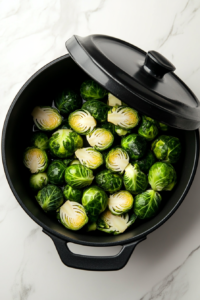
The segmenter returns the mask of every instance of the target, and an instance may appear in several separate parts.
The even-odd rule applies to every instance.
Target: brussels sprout
[[[87,147],[87,148],[78,149],[75,153],[76,156],[79,160],[81,164],[91,169],[95,169],[102,165],[104,161],[103,160],[103,155],[99,152],[91,147]]]
[[[63,161],[59,160],[53,160],[55,161],[51,162],[48,168],[47,173],[48,178],[50,183],[55,184],[61,185],[64,181],[64,175],[66,167],[65,163]]]
[[[97,174],[95,178],[97,185],[107,192],[112,193],[119,191],[121,189],[123,182],[122,178],[120,175],[116,174],[109,170],[103,170]]]
[[[41,173],[45,171],[48,165],[48,157],[45,151],[38,148],[30,147],[25,150],[23,161],[24,165],[29,169],[31,173]]]
[[[129,130],[124,129],[119,126],[116,125],[115,128],[115,132],[120,136],[126,136],[124,135],[128,134],[132,132]]]
[[[64,159],[63,162],[64,163],[66,167],[70,165],[73,161],[73,159]]]
[[[33,146],[39,148],[42,150],[47,150],[49,147],[49,142],[48,137],[45,133],[41,132],[36,132],[32,135],[30,143],[32,147]]]
[[[110,93],[108,93],[108,101],[107,103],[108,105],[114,107],[112,106],[116,106],[119,105],[117,106],[125,105],[126,105],[126,104],[116,97]]]
[[[157,192],[153,190],[148,190],[140,194],[135,197],[134,206],[134,212],[140,220],[141,219],[147,219],[152,217],[155,216],[159,209],[161,204],[162,199],[161,195]]]
[[[94,178],[92,170],[80,164],[76,164],[66,168],[65,173],[65,180],[71,187],[76,188],[82,188],[91,184]]]
[[[68,119],[64,119],[66,120],[63,120],[62,125],[58,128],[61,129],[71,129],[71,127],[69,125]]]
[[[70,164],[70,166],[73,165],[80,164],[80,161],[77,159],[73,160],[72,160]]]
[[[102,151],[107,149],[112,146],[112,145],[114,141],[114,137],[112,133],[108,130],[103,128],[98,128],[86,136],[88,143],[97,150]]]
[[[76,132],[80,134],[85,135],[89,133],[94,129],[96,125],[96,121],[92,115],[86,110],[81,109],[75,111],[70,114],[68,119],[70,127]]]
[[[126,167],[123,179],[126,190],[133,194],[138,194],[146,190],[148,183],[147,176],[141,171],[140,170],[138,165],[136,164],[132,165],[130,164]]]
[[[81,107],[82,103],[82,101],[81,97],[77,93],[70,89],[66,89],[63,91],[58,95],[57,96],[55,100],[55,104],[56,106],[62,114],[68,114]]]
[[[54,185],[51,185],[49,184],[41,190],[38,193],[36,197],[37,202],[38,202],[42,209],[46,212],[54,211],[58,209],[63,203],[64,199],[63,197],[62,190],[58,187]]]
[[[131,129],[135,127],[138,123],[140,119],[138,112],[131,108],[126,106],[114,106],[108,113],[108,122],[110,122],[121,127],[122,128],[127,129]]]
[[[89,100],[83,104],[82,109],[89,111],[92,116],[98,121],[101,122],[105,122],[107,119],[107,115],[109,108],[106,104],[100,101],[96,100]]]
[[[162,162],[157,162],[150,168],[148,176],[149,183],[154,191],[159,191],[166,190],[164,191],[171,190],[172,190],[174,186],[176,183],[176,172],[174,168],[171,164]]]
[[[114,135],[112,136],[117,136],[115,129],[115,125],[111,123],[107,122],[105,122],[101,124],[101,127],[106,129],[110,131],[112,131],[110,132]]]
[[[109,151],[106,157],[106,167],[112,171],[115,172],[123,172],[129,163],[129,156],[127,152],[123,149],[118,147],[116,147]]]
[[[81,203],[82,196],[83,192],[81,190],[72,188],[71,186],[67,185],[66,185],[63,191],[64,196],[66,200],[68,200]]]
[[[159,123],[159,127],[161,130],[162,131],[168,131],[169,127],[165,124],[161,123]]]
[[[103,99],[108,93],[107,91],[96,82],[93,80],[90,79],[84,82],[83,82],[80,88],[80,92],[83,99],[87,101],[87,100],[91,100],[95,99],[95,100],[99,99]]]
[[[82,202],[82,206],[83,205],[86,211],[89,218],[90,222],[96,222],[97,219],[99,214],[103,212],[106,208],[108,204],[108,197],[106,193],[102,189],[97,186],[92,186],[88,188],[83,192]]]
[[[75,147],[75,151],[76,150],[83,147],[83,140],[81,136],[75,132],[73,132],[73,136],[72,134],[74,141]]]
[[[30,187],[34,190],[36,191],[41,189],[47,185],[48,183],[48,178],[46,173],[37,173],[39,174],[35,174],[31,175],[29,183],[30,183]]]
[[[116,215],[120,215],[127,212],[128,211],[133,207],[133,201],[134,201],[133,197],[128,191],[122,190],[110,196],[108,202],[108,207],[112,214]]]
[[[154,155],[151,150],[149,150],[144,158],[140,160],[133,161],[132,164],[137,163],[137,164],[142,172],[147,173],[148,173],[148,172],[150,168],[156,161],[156,159]]]
[[[94,231],[98,228],[97,227],[96,222],[92,222],[94,223],[88,223],[86,226],[86,228],[87,232]]]
[[[115,215],[114,215],[108,210],[104,211],[99,217],[97,221],[97,230],[98,230],[111,234],[117,235],[124,232],[125,230],[135,222],[136,218],[137,218],[135,214],[132,214],[130,217],[128,213],[120,215],[121,216]]]
[[[64,226],[68,229],[73,230],[75,231],[80,229],[88,222],[88,218],[85,211],[84,207],[79,203],[71,201],[66,201],[60,208],[58,212],[57,213],[57,217],[58,219],[61,223]]]
[[[152,122],[146,119],[145,116],[143,116],[142,121],[142,123],[138,130],[138,134],[143,137],[149,141],[152,141],[157,135],[159,131],[157,126]]]
[[[33,120],[36,126],[41,130],[46,131],[50,131],[55,129],[60,126],[62,122],[62,118],[58,111],[55,109],[51,107],[47,106],[36,106],[32,112]]]
[[[131,134],[123,138],[122,139],[121,144],[122,148],[126,150],[129,155],[131,159],[139,159],[143,157],[145,153],[147,145],[147,143],[145,139],[139,135],[137,134]]]
[[[175,163],[177,162],[180,156],[181,152],[181,144],[179,139],[175,137],[168,136],[162,135],[152,143],[152,149],[157,159],[164,161],[164,162]]]

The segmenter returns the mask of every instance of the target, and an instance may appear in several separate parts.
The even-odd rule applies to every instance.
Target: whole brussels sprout
[[[83,194],[82,190],[77,189],[70,187],[72,186],[66,185],[64,188],[63,193],[66,200],[68,200],[81,203],[82,195]]]
[[[89,218],[90,222],[96,222],[97,219],[99,214],[103,212],[106,208],[108,204],[108,197],[104,190],[103,190],[97,186],[92,186],[88,188],[83,192],[82,200],[82,204],[84,207],[86,211]]]
[[[62,122],[62,118],[58,111],[55,109],[51,107],[47,106],[36,106],[32,112],[33,120],[35,124],[38,128],[39,129],[43,131],[50,131],[55,129],[60,126]]]
[[[162,199],[161,195],[157,192],[153,190],[148,190],[140,194],[135,197],[134,206],[134,212],[140,220],[141,219],[147,219],[152,217],[155,216],[159,209],[161,204]]]
[[[106,104],[98,100],[89,100],[83,104],[82,109],[89,111],[90,113],[97,121],[101,122],[105,122],[107,119],[107,115],[109,108]]]
[[[137,134],[131,134],[127,136],[122,138],[121,143],[122,148],[126,150],[130,157],[130,158],[135,160],[143,157],[146,151],[147,143],[145,139],[139,135]]]
[[[49,147],[49,140],[47,135],[43,132],[35,132],[32,136],[30,141],[31,145],[32,146],[36,147],[42,150],[47,150]]]
[[[125,105],[126,105],[126,104],[116,97],[110,93],[108,93],[108,103],[107,103],[108,105],[114,107],[112,106],[116,106],[119,105],[117,106]]]
[[[146,190],[146,189],[148,185],[148,180],[146,175],[141,171],[140,170],[138,165],[136,164],[132,165],[130,164],[126,167],[123,179],[126,190],[133,194],[138,194]]]
[[[82,109],[80,109],[75,111],[70,114],[68,119],[70,127],[76,132],[80,134],[85,135],[91,132],[96,126],[96,121],[89,111]]]
[[[76,150],[83,147],[83,140],[81,136],[75,132],[74,131],[72,135],[73,137],[75,146],[75,150]]]
[[[127,106],[114,106],[113,108],[108,111],[108,122],[110,122],[121,127],[121,128],[128,129],[126,130],[131,129],[138,125],[140,118],[138,112],[132,108],[131,108]]]
[[[66,168],[65,173],[65,180],[67,184],[74,188],[83,188],[91,184],[94,178],[92,170],[80,164],[74,164],[76,165],[72,165]]]
[[[129,156],[127,152],[123,149],[118,147],[116,147],[109,151],[106,157],[106,167],[110,170],[114,172],[123,172],[129,163]]]
[[[142,121],[142,123],[138,130],[138,134],[146,139],[146,140],[151,141],[157,136],[159,131],[157,126],[154,122],[147,120],[145,116],[143,116]]]
[[[69,126],[68,118],[64,120],[63,119],[62,125],[58,128],[61,129],[71,129],[70,124]]]
[[[61,185],[64,181],[64,177],[66,166],[64,162],[60,160],[55,160],[50,163],[50,164],[47,171],[47,175],[50,183],[55,184]]]
[[[57,213],[57,217],[58,219],[61,223],[64,226],[68,229],[73,230],[75,231],[80,229],[88,222],[88,218],[85,211],[84,207],[79,203],[71,201],[66,201],[60,208]]]
[[[58,95],[57,96],[55,100],[55,104],[56,106],[62,114],[68,114],[81,107],[82,103],[82,101],[81,97],[77,93],[70,89],[65,89]]]
[[[127,213],[120,215],[114,215],[108,210],[104,211],[99,217],[97,221],[97,230],[99,230],[110,234],[117,235],[124,232],[125,230],[135,222],[136,218],[137,218],[135,214],[132,214],[130,217],[128,213]]]
[[[105,122],[101,124],[101,127],[106,129],[110,131],[113,135],[113,136],[117,136],[115,129],[115,125],[111,123],[107,122]]]
[[[31,173],[41,173],[45,171],[48,166],[48,157],[45,151],[38,148],[30,147],[25,150],[23,161],[24,165],[29,169]]]
[[[57,210],[63,203],[64,200],[62,190],[58,187],[54,185],[51,185],[49,184],[41,190],[38,193],[36,197],[37,202],[38,202],[41,207],[45,212],[49,212]]]
[[[128,134],[132,132],[129,130],[124,129],[119,126],[116,125],[115,128],[115,132],[118,134],[116,135],[122,136],[126,136],[124,135]]]
[[[150,168],[148,176],[149,183],[154,191],[160,191],[165,190],[163,191],[172,190],[174,186],[176,183],[176,172],[174,168],[171,164],[162,162],[157,162]]]
[[[39,190],[46,186],[48,183],[48,178],[46,173],[37,173],[39,174],[35,174],[31,175],[29,183],[31,188],[35,191]]]
[[[104,161],[103,160],[103,155],[99,152],[91,147],[87,147],[87,148],[78,149],[75,153],[76,156],[79,160],[81,164],[91,169],[95,169],[102,165]]]
[[[133,197],[128,191],[122,190],[112,195],[110,195],[108,202],[108,207],[112,214],[116,215],[120,215],[127,212],[128,211],[133,207],[133,203],[134,201]]]
[[[97,174],[95,178],[97,185],[104,190],[110,193],[113,193],[118,191],[121,189],[123,182],[122,177],[119,175],[109,170],[103,170]]]
[[[161,123],[159,123],[159,127],[161,131],[168,131],[169,127],[165,124]]]
[[[152,143],[152,149],[154,153],[158,160],[163,160],[161,161],[172,163],[176,163],[178,160],[180,156],[181,152],[181,144],[179,139],[175,137],[168,136],[162,135]]]
[[[112,146],[112,145],[114,141],[114,137],[110,130],[109,130],[102,128],[98,128],[86,136],[88,143],[97,150],[99,151],[103,151],[107,149]]]
[[[95,100],[99,99],[103,99],[108,93],[105,89],[96,82],[94,80],[90,79],[82,83],[80,89],[80,93],[83,99],[87,101],[87,100],[91,100],[95,99]]]
[[[151,150],[149,150],[144,158],[140,160],[133,161],[132,164],[137,163],[137,164],[142,172],[147,173],[148,173],[148,172],[150,168],[156,161],[156,159],[154,155]]]

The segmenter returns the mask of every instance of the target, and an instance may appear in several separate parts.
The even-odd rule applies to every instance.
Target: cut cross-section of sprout
[[[62,224],[63,225],[67,228],[73,230],[78,230],[84,226],[88,221],[88,218],[86,214],[85,210],[83,206],[77,202],[70,201],[66,201],[60,208],[58,214],[58,218]]]
[[[102,151],[107,149],[113,144],[114,138],[113,134],[108,130],[104,128],[98,128],[94,130],[94,131],[87,135],[87,137],[86,137],[89,144],[97,150]]]
[[[108,121],[125,129],[131,129],[135,127],[138,123],[140,119],[138,113],[138,112],[131,108],[126,106],[114,106],[108,113]]]
[[[60,114],[59,114],[57,110],[51,107],[45,106],[36,106],[32,112],[33,119],[36,126],[41,130],[45,131],[49,131],[53,130],[59,126],[60,126],[62,122],[62,118]]]
[[[129,158],[128,154],[124,149],[116,147],[117,148],[113,148],[115,149],[110,150],[106,157],[106,167],[112,171],[115,172],[123,172],[129,163]]]
[[[24,155],[24,159],[23,161],[25,166],[29,169],[31,173],[35,173],[44,172],[48,165],[48,159],[47,155],[45,151],[38,148],[29,148],[25,151]]]
[[[120,215],[127,212],[128,211],[132,208],[134,199],[133,198],[133,197],[128,191],[122,190],[112,195],[110,195],[108,202],[108,207],[111,212],[115,215]]]
[[[69,124],[72,129],[78,133],[81,134],[85,135],[92,131],[95,127],[96,125],[96,121],[94,118],[87,110],[81,109],[82,110],[77,110],[70,114],[69,117]]]
[[[76,156],[79,160],[81,164],[91,169],[95,169],[99,167],[99,166],[103,164],[103,156],[101,153],[94,149],[90,147],[86,148],[78,149],[75,153]]]

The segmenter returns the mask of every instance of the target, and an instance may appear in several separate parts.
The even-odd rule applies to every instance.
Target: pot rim
[[[43,223],[30,212],[21,200],[16,191],[12,183],[8,170],[6,161],[5,146],[5,142],[7,127],[9,121],[10,115],[16,103],[23,92],[32,81],[41,73],[48,68],[54,64],[67,58],[71,58],[69,54],[66,54],[52,61],[44,66],[31,76],[24,84],[16,95],[9,108],[4,121],[2,132],[1,146],[2,154],[2,161],[4,169],[5,174],[9,185],[16,199],[25,212],[40,226],[44,229],[44,231],[48,232],[57,237],[67,242],[71,242],[77,244],[88,246],[94,246],[99,247],[123,245],[128,244],[141,239],[157,229],[167,221],[175,212],[181,204],[186,196],[191,186],[197,169],[199,157],[199,131],[197,128],[195,131],[195,154],[193,167],[190,179],[189,180],[181,197],[171,211],[159,222],[155,225],[144,232],[131,238],[122,241],[110,242],[93,242],[73,239],[65,236],[53,230],[47,226]]]

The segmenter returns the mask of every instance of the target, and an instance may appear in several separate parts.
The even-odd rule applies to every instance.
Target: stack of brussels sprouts
[[[55,212],[58,219],[67,229],[78,230],[84,226],[87,230],[98,230],[114,234],[119,234],[123,232],[138,219],[146,219],[155,216],[161,205],[162,199],[160,191],[172,191],[177,179],[176,172],[172,164],[176,163],[181,153],[181,146],[179,138],[161,134],[168,130],[167,126],[146,116],[140,117],[137,111],[127,106],[92,80],[87,80],[81,85],[80,94],[69,89],[65,89],[56,97],[54,107],[46,106],[36,106],[32,112],[33,120],[38,131],[34,132],[30,141],[30,147],[25,150],[24,157],[24,165],[31,171],[30,185],[36,195],[36,200],[46,213]]]

